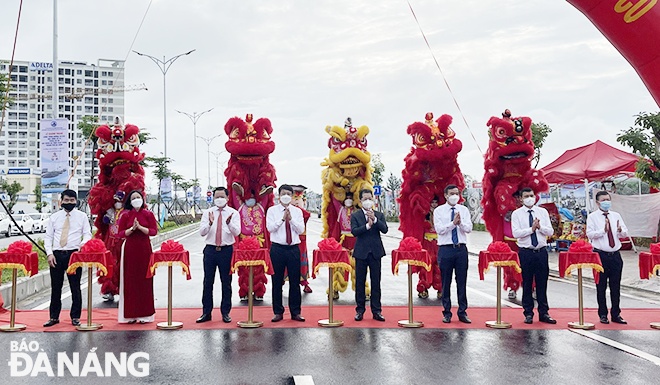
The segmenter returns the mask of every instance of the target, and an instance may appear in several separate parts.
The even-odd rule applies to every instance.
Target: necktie
[[[452,241],[454,245],[457,245],[459,242],[458,238],[458,234],[457,227],[455,227],[452,231]],[[455,207],[452,207],[451,210],[451,220],[453,221],[455,217]]]
[[[287,245],[291,245],[292,241],[292,235],[290,221],[286,219],[285,223],[286,237],[286,241]]]
[[[60,239],[60,245],[61,247],[65,247],[67,245],[69,232],[70,228],[70,213],[66,213],[66,218],[63,225],[61,234]]]
[[[539,246],[538,245],[538,239],[536,233],[536,231],[533,231],[531,235],[531,243],[533,247]],[[528,210],[529,214],[529,225],[532,226],[534,221],[533,210],[529,209],[531,210]]]
[[[608,227],[607,235],[608,237],[609,246],[613,248],[615,247],[615,242],[613,234],[611,227],[611,222]],[[603,213],[604,216],[606,221],[609,222],[608,213]]]
[[[223,222],[222,213],[222,209],[219,209],[218,214],[218,216],[216,224],[216,229],[215,240],[216,246],[221,246],[222,244],[222,228]]]

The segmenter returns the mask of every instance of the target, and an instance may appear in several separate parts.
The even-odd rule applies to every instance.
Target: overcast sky
[[[197,134],[203,136],[224,135],[213,142],[211,151],[223,152],[226,139],[223,127],[228,118],[253,113],[255,118],[268,117],[273,123],[276,150],[270,158],[277,170],[278,183],[301,184],[320,192],[321,161],[328,153],[325,125],[342,125],[346,117],[351,116],[355,125],[370,126],[368,151],[381,154],[387,171],[399,176],[412,139],[404,132],[410,123],[423,120],[425,112],[453,115],[456,134],[464,144],[458,160],[463,173],[481,179],[483,172],[483,154],[488,144],[486,121],[509,107],[515,116],[525,115],[554,129],[544,146],[541,165],[548,164],[564,151],[599,139],[617,147],[616,134],[633,124],[633,115],[643,111],[655,112],[659,109],[631,66],[581,13],[564,1],[410,0],[469,126],[464,123],[425,44],[406,1],[290,0],[264,1],[154,0],[133,49],[156,56],[173,56],[195,48],[195,53],[179,59],[167,74],[168,155],[175,160],[171,168],[190,179],[194,176],[192,123],[174,109],[192,112],[216,108],[198,121]],[[146,84],[149,90],[126,93],[126,121],[145,128],[161,140],[163,127],[162,74],[152,61],[128,52],[149,0],[84,1],[59,0],[59,59],[95,62],[99,58],[126,59],[125,84]],[[52,61],[52,0],[35,0],[24,2],[16,60]],[[2,7],[3,21],[0,25],[0,58],[9,60],[19,0],[5,0]],[[198,175],[203,185],[207,183],[207,147],[200,139],[197,144]],[[163,151],[163,141],[156,139],[141,148],[150,156]],[[211,159],[212,184],[216,183],[215,156]]]

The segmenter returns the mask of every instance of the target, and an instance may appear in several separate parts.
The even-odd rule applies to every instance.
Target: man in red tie
[[[286,269],[290,277],[300,277],[300,252],[299,247],[300,239],[299,235],[305,231],[304,219],[301,209],[290,204],[294,193],[293,188],[289,185],[281,185],[279,189],[279,204],[269,208],[266,215],[266,227],[270,234],[271,245],[270,256],[274,270],[272,292],[274,317],[271,322],[278,322],[283,319],[284,309],[282,302],[282,289],[284,282],[284,273]],[[301,315],[301,292],[299,282],[289,281],[289,306],[292,320],[304,322],[306,320]]]
[[[620,253],[621,243],[619,239],[627,237],[627,229],[620,214],[611,210],[611,198],[607,191],[599,191],[595,198],[599,209],[588,215],[587,220],[587,235],[594,247],[594,251],[599,254],[604,270],[600,275],[597,290],[598,313],[601,323],[608,324],[606,294],[606,289],[609,281],[611,304],[611,320],[615,323],[624,324],[628,323],[621,317],[620,300],[620,285],[623,263]]]

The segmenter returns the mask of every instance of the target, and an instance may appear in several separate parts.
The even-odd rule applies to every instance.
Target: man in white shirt
[[[587,220],[587,236],[594,247],[594,251],[599,254],[604,270],[600,275],[597,290],[598,313],[601,323],[608,324],[606,294],[606,289],[609,281],[611,304],[611,319],[613,323],[628,324],[620,315],[620,285],[623,263],[620,253],[621,244],[620,239],[628,236],[625,224],[619,213],[610,210],[611,204],[611,196],[605,191],[599,191],[595,198],[599,209],[588,215]]]
[[[305,228],[302,211],[297,207],[290,204],[293,196],[293,188],[289,185],[281,185],[279,189],[279,204],[269,208],[266,215],[266,227],[270,234],[271,245],[270,256],[274,270],[272,291],[274,316],[271,322],[280,322],[283,318],[284,308],[282,304],[282,289],[284,282],[284,274],[285,268],[289,277],[300,277],[300,253],[299,246],[300,240],[299,235],[304,232]],[[292,320],[304,322],[304,318],[301,314],[301,292],[299,283],[289,281],[289,307]]]
[[[91,239],[91,228],[89,220],[86,214],[76,209],[77,199],[77,192],[67,189],[61,193],[61,210],[51,215],[46,228],[46,234],[44,238],[44,244],[50,268],[51,288],[51,297],[49,310],[51,318],[42,326],[49,327],[59,323],[59,316],[62,306],[61,301],[62,289],[71,254],[80,249],[81,245]],[[67,275],[72,298],[72,303],[70,314],[72,325],[79,327],[82,304],[80,281],[82,268],[77,268],[74,275]]]
[[[532,296],[533,282],[536,286],[536,294],[540,322],[556,324],[556,320],[549,316],[549,307],[547,299],[547,286],[549,271],[547,245],[547,237],[553,234],[554,232],[547,210],[541,207],[535,206],[536,200],[534,192],[531,188],[522,188],[521,195],[523,206],[513,211],[511,215],[512,236],[517,239],[518,250],[522,271],[522,284],[523,290],[522,303],[526,324],[533,324],[534,306],[534,300]]]
[[[467,234],[472,231],[471,217],[468,209],[464,206],[458,204],[462,193],[456,185],[447,185],[444,191],[446,203],[436,208],[433,213],[434,225],[438,238],[439,251],[437,256],[442,278],[442,293],[441,297],[443,308],[443,323],[450,323],[452,318],[450,293],[451,289],[452,275],[455,271],[458,302],[458,309],[457,314],[460,322],[471,323],[466,311],[468,306],[466,291],[466,285],[468,266]]]
[[[203,251],[203,259],[204,273],[202,303],[203,313],[195,322],[200,323],[212,320],[213,298],[213,290],[216,269],[219,270],[222,287],[221,313],[223,322],[227,323],[231,322],[230,311],[232,306],[231,301],[232,289],[231,285],[232,277],[230,271],[234,240],[240,233],[240,216],[236,210],[228,206],[228,190],[224,187],[217,187],[214,191],[214,206],[204,211],[201,219],[199,231],[200,235],[205,238],[206,245]]]

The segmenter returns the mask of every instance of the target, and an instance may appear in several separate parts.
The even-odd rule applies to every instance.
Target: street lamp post
[[[223,182],[222,184],[218,181],[220,180],[219,175],[220,175],[219,168],[220,165],[224,164],[224,162],[220,162],[219,158],[221,155],[226,153],[228,151],[222,151],[218,152],[210,152],[215,156],[216,164],[216,183],[219,187],[224,184],[224,179],[223,177]]]
[[[162,60],[153,56],[141,53],[133,50],[133,52],[141,56],[147,57],[153,61],[156,64],[163,74],[163,102],[164,124],[164,156],[167,157],[167,120],[166,97],[166,75],[168,71],[171,66],[179,57],[188,55],[196,50],[194,49],[184,53],[180,54],[170,58],[166,60],[164,55]]]
[[[198,114],[197,112],[193,112],[193,114],[177,110],[175,111],[181,114],[185,115],[192,121],[194,130],[194,137],[197,137],[196,132],[196,124],[199,119],[206,113],[210,112],[215,108],[211,108]],[[197,151],[196,140],[194,140],[194,178],[196,182],[198,180],[197,169]]]
[[[208,165],[207,163],[208,171],[208,187],[210,190],[211,186],[210,158],[211,154],[210,147],[212,141],[216,138],[220,136],[221,135],[217,135],[210,137],[206,137],[198,136],[196,137],[202,139],[207,145],[207,155]]]

